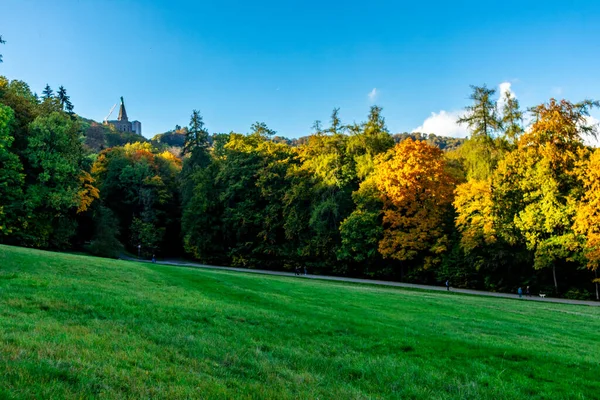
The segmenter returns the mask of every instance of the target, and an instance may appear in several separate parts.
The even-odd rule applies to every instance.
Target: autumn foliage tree
[[[574,229],[577,234],[583,236],[583,242],[584,254],[587,260],[587,267],[595,273],[596,298],[599,299],[600,295],[598,288],[599,281],[597,272],[600,261],[600,149],[596,149],[591,155],[588,161],[582,162],[579,171],[584,190],[583,197],[577,206]]]
[[[446,250],[448,242],[447,232],[449,227],[447,217],[453,198],[453,179],[446,170],[442,151],[424,142],[417,142],[409,139],[400,143],[379,159],[374,176],[375,182],[380,193],[383,204],[383,237],[379,244],[379,252],[386,258],[390,258],[418,265],[422,263],[423,267],[427,268],[438,262],[442,253]]]
[[[494,211],[494,204],[492,196],[492,190],[491,179],[485,180],[473,180],[465,183],[458,186],[455,193],[454,206],[457,212],[456,221],[456,226],[461,235],[461,246],[468,252],[482,245],[495,243],[496,239],[495,227],[493,209]]]
[[[574,104],[565,100],[559,101],[551,99],[549,103],[540,105],[533,110],[536,120],[529,131],[520,138],[517,149],[509,154],[501,163],[496,174],[494,183],[497,188],[497,202],[504,203],[503,212],[508,214],[508,218],[503,218],[503,224],[508,226],[512,223],[526,245],[534,254],[534,265],[535,269],[552,268],[555,289],[558,290],[558,280],[555,269],[559,264],[578,263],[578,244],[573,228],[577,205],[582,195],[582,186],[577,173],[577,165],[580,160],[587,158],[588,151],[584,144],[584,139],[587,134],[595,134],[595,128],[587,125],[588,110],[597,104],[590,101]],[[508,240],[519,240],[513,236]],[[511,232],[510,227],[504,232]]]

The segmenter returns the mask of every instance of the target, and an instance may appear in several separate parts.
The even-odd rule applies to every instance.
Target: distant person
[[[526,289],[526,297],[531,297],[530,290],[530,286],[527,286]]]
[[[522,297],[523,292],[521,286],[520,288],[519,286],[518,291],[519,298],[523,298]]]
[[[307,268],[308,267],[304,266],[304,275],[307,276]]]
[[[152,263],[156,263],[156,257],[154,253],[152,256]]]
[[[447,289],[448,292],[449,290],[449,280],[446,280],[445,284]]]
[[[297,265],[295,268],[295,275],[298,276],[300,275],[299,268]]]

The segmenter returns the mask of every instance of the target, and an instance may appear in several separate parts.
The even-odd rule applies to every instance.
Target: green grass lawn
[[[276,398],[325,399],[391,398],[554,399],[596,399],[600,397],[600,308],[524,301],[340,283],[209,270],[197,270],[0,246],[0,398]]]

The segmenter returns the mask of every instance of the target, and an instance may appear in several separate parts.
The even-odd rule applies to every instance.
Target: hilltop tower
[[[128,122],[128,119],[124,103],[123,97],[121,95],[120,99],[121,101],[119,113],[117,120],[120,121],[124,122]]]
[[[142,136],[141,123],[137,120],[129,122],[125,106],[123,97],[121,95],[120,99],[121,101],[117,120],[105,121],[105,124],[111,125],[115,127],[115,129],[121,132],[132,132]]]

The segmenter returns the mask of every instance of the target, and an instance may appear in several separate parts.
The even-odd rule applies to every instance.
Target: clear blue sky
[[[382,106],[391,132],[413,131],[434,113],[444,112],[426,125],[447,134],[454,115],[468,103],[469,84],[487,84],[495,87],[506,81],[525,107],[559,96],[574,100],[600,97],[600,1],[413,1],[253,1],[149,1],[3,0],[0,6],[0,33],[8,43],[0,47],[5,62],[0,65],[0,74],[27,81],[38,94],[47,82],[54,88],[65,85],[79,115],[101,121],[120,96],[124,96],[130,119],[141,120],[145,137],[188,123],[192,109],[200,109],[210,132],[247,132],[254,121],[263,121],[283,136],[294,137],[308,134],[314,119],[328,121],[332,108],[340,106],[343,122],[362,121],[373,103]]]

